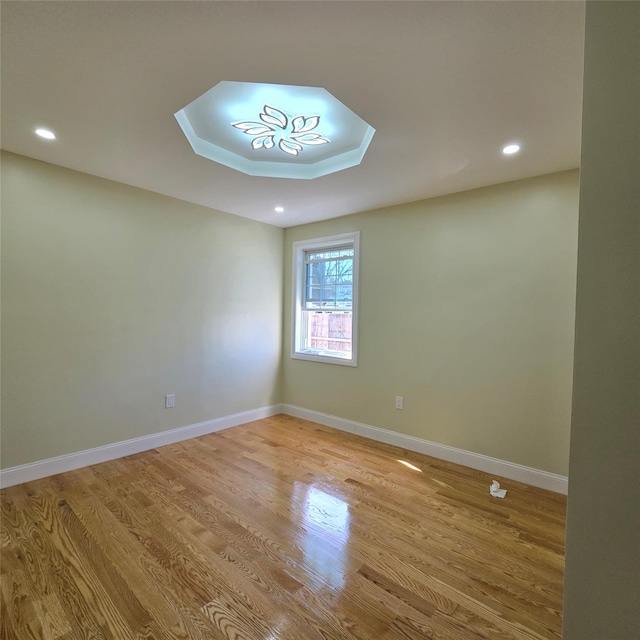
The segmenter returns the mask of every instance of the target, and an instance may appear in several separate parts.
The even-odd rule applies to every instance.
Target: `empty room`
[[[305,640],[637,640],[640,636],[640,307],[640,153],[640,2],[526,1],[1,1],[1,423],[0,636],[3,640],[154,639]]]

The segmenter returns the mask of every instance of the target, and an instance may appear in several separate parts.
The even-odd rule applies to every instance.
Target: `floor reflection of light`
[[[308,486],[297,482],[294,491],[294,503],[296,510],[301,510],[300,521],[303,528],[302,547],[305,561],[332,587],[339,588],[344,586],[347,558],[346,547],[349,540],[350,516],[348,503],[313,486]]]
[[[420,472],[422,472],[422,470],[418,467],[406,461],[402,460],[396,460],[400,463],[413,470]]]
[[[305,501],[305,521],[315,524],[325,529],[340,535],[348,534],[349,528],[349,507],[346,502],[314,487],[309,487]]]

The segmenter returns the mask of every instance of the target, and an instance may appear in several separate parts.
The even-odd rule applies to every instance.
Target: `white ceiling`
[[[2,0],[2,148],[17,153],[275,225],[288,226],[577,167],[580,147],[584,13],[584,2],[456,2],[308,1],[280,2],[13,2]],[[251,177],[195,155],[172,114],[222,80],[323,86],[377,130],[361,166],[312,180]],[[45,142],[33,135],[35,126],[47,126],[58,134],[56,142]],[[502,156],[501,146],[512,141],[523,143],[520,155]],[[276,204],[285,207],[285,213],[274,213]]]

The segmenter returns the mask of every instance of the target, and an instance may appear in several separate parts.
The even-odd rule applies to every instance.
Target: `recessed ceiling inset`
[[[176,113],[175,117],[196,154],[250,175],[283,178],[310,179],[359,165],[375,132],[372,127],[323,88],[268,84],[223,81]]]

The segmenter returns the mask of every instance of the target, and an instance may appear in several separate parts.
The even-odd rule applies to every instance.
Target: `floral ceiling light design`
[[[312,179],[359,165],[376,130],[342,103],[324,88],[242,82],[222,81],[176,113],[175,117],[194,152],[200,156],[253,176],[304,179]]]
[[[248,135],[255,136],[251,142],[251,147],[256,150],[261,148],[271,149],[277,146],[282,151],[294,156],[304,149],[304,145],[317,145],[326,144],[331,141],[317,132],[313,132],[320,122],[320,116],[315,115],[307,117],[300,115],[289,119],[284,112],[272,106],[264,105],[263,110],[259,115],[261,122],[244,121],[230,123],[232,126],[238,128]]]

